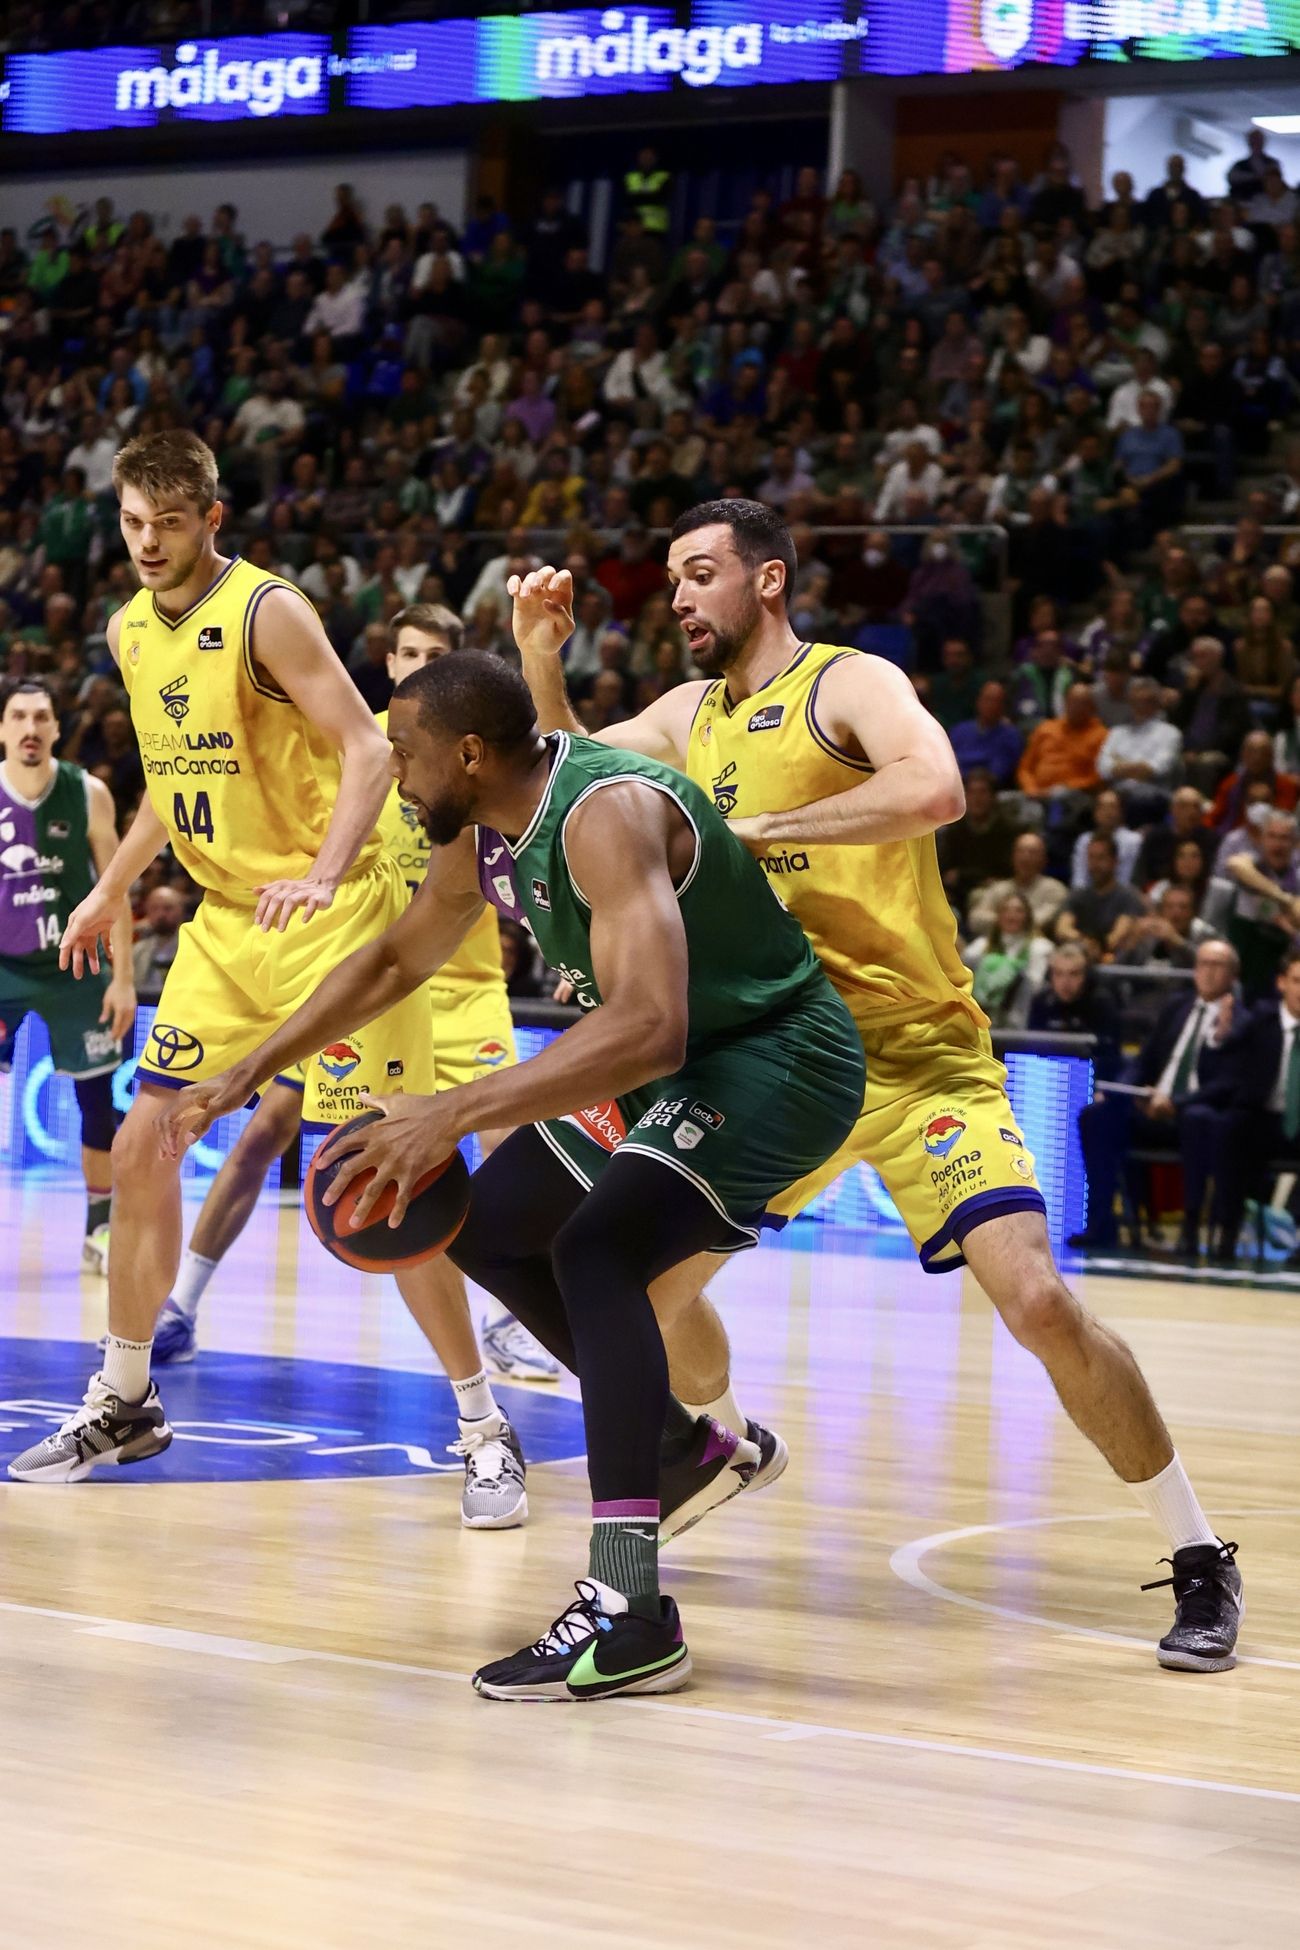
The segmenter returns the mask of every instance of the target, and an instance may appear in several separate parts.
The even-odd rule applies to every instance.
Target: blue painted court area
[[[90,1479],[91,1483],[202,1482],[409,1476],[462,1471],[462,1462],[446,1452],[459,1435],[450,1390],[443,1377],[338,1363],[204,1351],[192,1365],[160,1370],[157,1377],[175,1440],[161,1457],[136,1466],[106,1469]],[[0,1458],[15,1454],[61,1422],[82,1397],[95,1352],[82,1342],[0,1338]],[[514,1424],[530,1464],[580,1458],[586,1450],[580,1404],[534,1388],[503,1386],[494,1391]]]

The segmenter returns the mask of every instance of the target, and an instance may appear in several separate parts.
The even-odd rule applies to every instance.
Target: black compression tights
[[[611,1161],[591,1192],[587,1194],[532,1128],[518,1130],[474,1173],[469,1216],[448,1254],[458,1267],[505,1304],[549,1350],[580,1376],[593,1501],[657,1498],[660,1448],[669,1396],[666,1354],[647,1290],[655,1278],[686,1257],[718,1248],[726,1228],[713,1207],[695,1187],[668,1167],[646,1158],[627,1154]]]

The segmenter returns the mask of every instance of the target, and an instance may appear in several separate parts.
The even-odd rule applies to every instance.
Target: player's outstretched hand
[[[215,1121],[247,1104],[253,1089],[232,1070],[227,1070],[208,1080],[183,1088],[172,1096],[157,1117],[155,1124],[162,1157],[176,1158],[205,1135]]]
[[[99,1017],[100,1024],[107,1024],[114,1039],[121,1043],[129,1031],[136,1012],[137,998],[131,975],[128,971],[124,974],[115,973],[106,989]]]
[[[81,979],[87,967],[96,975],[101,971],[101,950],[104,962],[111,962],[111,931],[118,914],[120,903],[107,896],[98,884],[72,912],[61,937],[59,948],[59,967],[66,971],[70,966],[75,978]]]
[[[544,566],[522,577],[512,575],[507,581],[507,591],[513,599],[513,635],[521,653],[558,655],[574,631],[574,592],[572,574],[566,570]]]
[[[368,1169],[375,1175],[359,1197],[350,1223],[353,1230],[365,1226],[372,1208],[388,1185],[395,1186],[395,1199],[388,1223],[394,1229],[404,1220],[414,1187],[423,1174],[449,1156],[463,1134],[447,1104],[454,1091],[437,1097],[396,1095],[376,1097],[363,1092],[360,1099],[365,1108],[382,1112],[382,1119],[327,1140],[331,1160],[342,1158],[323,1200],[328,1207],[336,1203],[356,1175]]]
[[[255,914],[256,925],[265,932],[274,928],[281,933],[285,930],[295,911],[301,910],[304,921],[308,920],[315,912],[326,909],[331,905],[336,889],[335,882],[313,876],[300,879],[287,879],[265,884],[258,888],[259,899]]]

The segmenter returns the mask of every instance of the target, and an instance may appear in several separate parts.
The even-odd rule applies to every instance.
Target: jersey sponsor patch
[[[571,1125],[609,1154],[613,1154],[626,1136],[626,1124],[617,1101],[609,1100],[604,1103],[589,1107],[579,1112],[566,1115],[561,1121]]]
[[[335,1042],[319,1053],[318,1061],[327,1074],[337,1081],[341,1081],[352,1073],[359,1065],[362,1059],[360,1054],[348,1042]]]
[[[737,768],[734,762],[729,762],[720,774],[711,781],[714,802],[717,810],[724,817],[728,817],[735,808],[738,795]]]
[[[52,820],[48,823],[47,830],[48,836],[54,840],[68,840],[71,830],[69,821],[59,820]]]
[[[197,1067],[203,1060],[204,1046],[199,1039],[179,1026],[155,1021],[150,1032],[144,1059],[147,1066],[169,1073],[182,1073]]]
[[[531,884],[531,892],[534,903],[541,909],[545,911],[551,911],[551,903],[548,884],[544,879],[533,877]]]
[[[223,625],[211,625],[201,628],[198,633],[197,647],[200,652],[220,651],[224,648]]]
[[[691,1103],[689,1110],[689,1118],[711,1130],[717,1131],[725,1122],[725,1114],[707,1104],[697,1100]]]
[[[999,1127],[999,1135],[1004,1143],[1017,1148],[1023,1148],[1023,1140],[1015,1131],[1005,1127]]]
[[[1032,1181],[1034,1177],[1033,1167],[1028,1159],[1022,1155],[1011,1160],[1012,1169],[1021,1177],[1027,1181]]]
[[[398,1079],[404,1075],[404,1062],[400,1059],[388,1060],[386,1067],[386,1074],[389,1079]]]
[[[783,721],[785,705],[782,703],[766,705],[754,713],[749,719],[747,729],[752,732],[778,728]]]
[[[188,675],[184,673],[160,688],[159,694],[168,717],[174,723],[179,725],[188,714],[190,699],[188,691]]]
[[[673,1142],[676,1148],[683,1151],[690,1151],[697,1147],[704,1137],[704,1131],[700,1126],[688,1119],[683,1119],[673,1132]]]
[[[490,1038],[481,1043],[476,1050],[473,1061],[477,1065],[492,1068],[498,1067],[511,1054],[505,1043],[496,1038]]]
[[[921,1140],[926,1153],[933,1157],[946,1158],[967,1129],[966,1121],[951,1111],[942,1111],[927,1121],[921,1128]]]

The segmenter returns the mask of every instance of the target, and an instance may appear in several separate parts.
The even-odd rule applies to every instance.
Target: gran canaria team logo
[[[319,1056],[320,1065],[337,1083],[352,1074],[362,1061],[361,1055],[348,1042],[337,1042],[326,1047]]]
[[[921,1140],[928,1155],[942,1159],[947,1157],[967,1129],[966,1122],[954,1113],[944,1110],[927,1121],[921,1129]]]
[[[506,1060],[510,1053],[506,1045],[498,1038],[491,1038],[480,1044],[475,1052],[474,1061],[476,1065],[492,1068],[497,1067]]]
[[[183,674],[160,688],[159,695],[168,716],[174,724],[179,725],[187,716],[190,705],[187,674]]]

